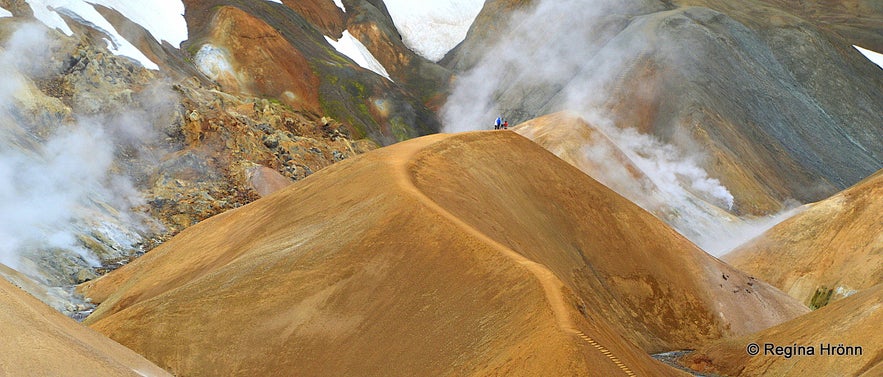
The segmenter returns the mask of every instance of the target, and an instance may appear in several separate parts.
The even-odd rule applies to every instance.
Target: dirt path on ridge
[[[474,228],[461,219],[455,216],[430,198],[414,184],[409,169],[410,164],[419,153],[427,147],[452,135],[438,134],[430,137],[424,137],[422,143],[412,141],[398,145],[404,153],[400,154],[402,158],[393,161],[397,169],[396,183],[413,196],[420,202],[460,228],[468,234],[489,245],[528,270],[536,278],[543,288],[547,301],[555,317],[558,327],[565,332],[577,336],[600,352],[612,362],[628,376],[636,375],[617,357],[609,350],[575,327],[568,313],[567,305],[562,292],[564,285],[546,266],[532,261]]]

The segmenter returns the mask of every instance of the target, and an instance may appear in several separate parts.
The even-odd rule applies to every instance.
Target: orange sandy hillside
[[[87,295],[102,303],[86,323],[180,375],[260,375],[264,374],[343,375],[681,375],[647,356],[646,349],[667,349],[771,326],[806,310],[785,295],[730,268],[707,255],[643,211],[524,138],[506,131],[451,135],[436,135],[408,141],[340,162],[261,200],[202,222],[130,264],[82,287]]]
[[[734,376],[880,376],[883,369],[883,334],[880,330],[880,325],[883,321],[883,285],[877,285],[873,287],[806,315],[750,336],[724,340],[702,348],[684,358],[682,363],[694,369]],[[758,356],[748,356],[746,349],[750,343],[756,343],[760,347]],[[830,351],[822,350],[829,345],[836,346],[843,345],[839,355],[830,355]],[[783,347],[780,355],[776,355],[774,346],[771,352],[765,352],[765,343]],[[784,356],[788,346],[792,347],[790,359]],[[806,350],[808,346],[812,348],[812,355]],[[856,346],[861,347],[861,351],[856,350]]]
[[[169,374],[130,350],[94,331],[64,316],[0,277],[0,333],[3,337],[0,346],[0,376],[166,376]]]
[[[830,198],[808,206],[807,210],[777,225],[749,243],[740,247],[723,258],[730,263],[774,285],[807,304],[823,305],[829,300],[837,300],[847,295],[883,282],[883,196],[883,173],[879,173]]]
[[[495,241],[548,268],[565,283],[575,296],[573,304],[589,314],[594,311],[624,327],[623,334],[649,352],[690,347],[709,339],[754,332],[806,312],[806,309],[776,289],[756,280],[708,255],[648,213],[519,135],[501,131],[502,135],[468,134],[428,146],[415,159],[411,166],[415,184],[429,197],[455,216]]]

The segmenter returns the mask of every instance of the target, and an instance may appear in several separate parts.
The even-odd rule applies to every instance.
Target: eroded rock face
[[[424,60],[406,67],[408,73],[396,76],[394,82],[362,68],[336,50],[324,38],[339,39],[344,29],[363,30],[355,25],[368,24],[383,32],[373,33],[358,32],[357,37],[391,70],[405,55],[409,60],[416,56],[403,45],[390,25],[392,21],[375,12],[342,13],[333,3],[320,6],[310,2],[288,6],[266,2],[198,1],[185,1],[190,39],[181,46],[186,54],[226,90],[271,97],[308,112],[332,116],[349,126],[359,138],[367,136],[380,143],[386,144],[434,132],[440,129],[438,119],[429,107],[438,105],[439,97],[447,83],[445,69]],[[353,5],[352,10],[375,9],[372,4]]]
[[[299,51],[291,46],[279,32],[263,21],[235,7],[225,6],[216,11],[212,21],[213,27],[206,43],[200,46],[194,57],[194,64],[204,73],[221,84],[222,89],[231,93],[241,93],[253,96],[275,98],[295,108],[314,113],[321,113],[318,90],[319,78],[313,71],[307,58]]]
[[[347,17],[345,13],[331,1],[311,1],[289,0],[282,0],[283,3],[305,18],[309,23],[313,25],[324,34],[338,39],[346,28],[346,21]]]
[[[418,55],[405,46],[389,15],[381,3],[376,5],[366,1],[358,1],[348,8],[348,24],[347,29],[369,49],[372,53],[386,68],[393,80],[417,95],[420,100],[433,111],[437,111],[443,103],[452,74],[449,70]]]

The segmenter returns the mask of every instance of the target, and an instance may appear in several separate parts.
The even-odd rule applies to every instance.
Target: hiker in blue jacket
[[[494,129],[497,130],[501,129],[502,125],[502,118],[500,115],[495,121],[495,125]]]

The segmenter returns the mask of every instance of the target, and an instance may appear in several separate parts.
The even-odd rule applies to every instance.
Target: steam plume
[[[654,45],[623,30],[641,27],[641,15],[666,10],[662,2],[647,1],[571,0],[558,1],[542,0],[526,11],[514,13],[507,26],[477,64],[459,76],[442,111],[445,132],[489,129],[497,116],[504,115],[514,124],[553,112],[565,110],[576,113],[600,128],[652,182],[663,195],[640,191],[646,189],[614,168],[596,178],[651,212],[674,212],[679,214],[666,219],[673,227],[708,251],[718,255],[729,250],[733,243],[755,235],[759,224],[774,224],[778,220],[764,219],[757,224],[738,221],[724,212],[733,210],[735,199],[729,190],[702,167],[706,158],[700,148],[682,148],[693,143],[686,135],[679,147],[615,122],[603,109],[635,62],[650,51],[670,59],[669,64],[678,64],[677,57],[666,53],[664,43],[679,43],[668,40]],[[590,145],[585,153],[597,161],[607,161],[603,147],[596,151]],[[631,96],[653,96],[638,84]],[[721,209],[720,216],[700,202],[707,202]],[[725,238],[735,241],[723,243],[718,241]]]
[[[137,92],[131,96],[142,103],[119,103],[108,106],[117,110],[111,113],[85,115],[42,93],[33,82],[52,74],[58,74],[62,61],[51,54],[58,49],[60,36],[40,25],[22,23],[0,49],[0,72],[4,78],[0,84],[0,210],[0,262],[48,286],[63,286],[72,283],[71,268],[88,270],[105,260],[127,255],[135,250],[143,232],[146,216],[132,209],[144,202],[120,163],[121,147],[139,146],[156,138],[153,122],[171,108],[163,107],[170,95],[161,89],[148,89],[149,95],[142,99]],[[101,240],[107,248],[100,256],[84,244],[83,237],[93,237]]]

